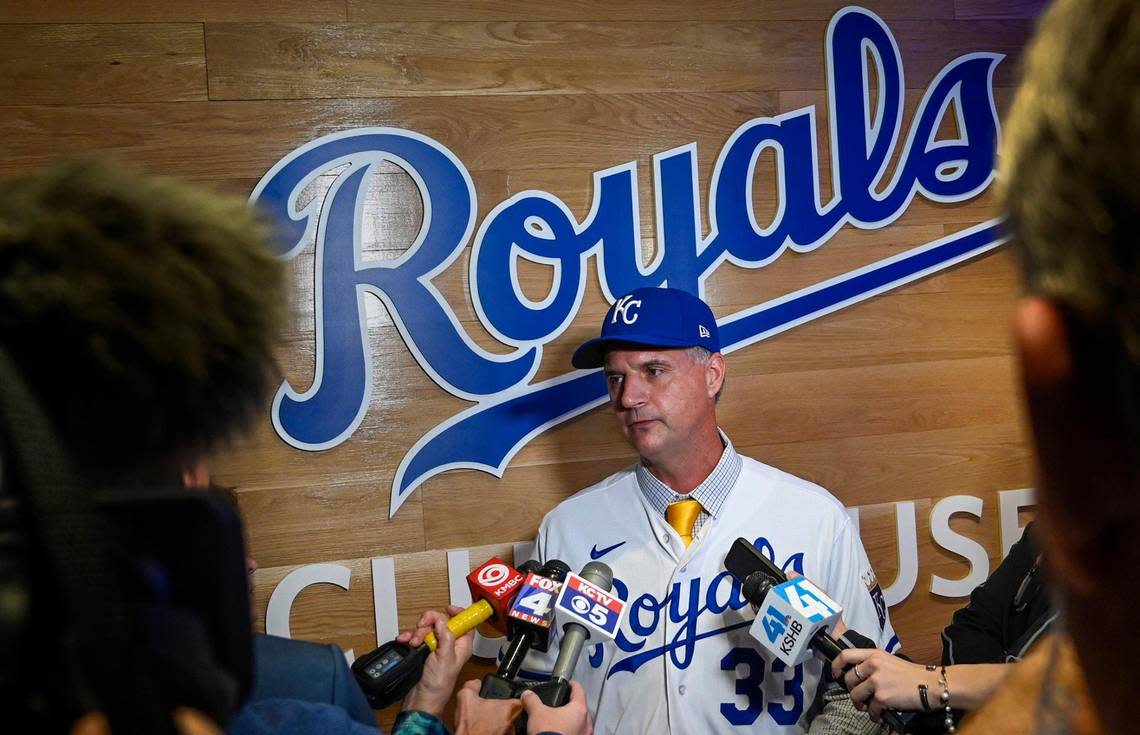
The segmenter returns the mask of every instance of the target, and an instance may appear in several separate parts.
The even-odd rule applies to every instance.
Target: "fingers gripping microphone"
[[[448,622],[448,628],[458,637],[488,621],[500,632],[507,634],[507,613],[511,602],[525,578],[523,574],[495,557],[492,558],[468,575],[467,580],[471,595],[475,602]],[[437,642],[434,633],[430,632],[425,636],[424,642],[432,652],[437,648]]]
[[[813,651],[830,663],[845,649],[853,646],[845,638],[874,646],[872,641],[850,630],[838,641],[827,632],[839,621],[842,611],[838,604],[804,577],[788,580],[784,572],[745,539],[737,538],[725,559],[725,568],[742,583],[742,592],[745,598],[759,609],[749,633],[768,651],[790,667],[812,658]],[[895,733],[906,733],[915,713],[884,710],[881,718]]]
[[[416,648],[394,640],[357,659],[351,667],[355,678],[373,708],[380,709],[404,697],[419,680],[427,657],[437,648],[438,643],[434,634],[429,632],[421,645]],[[467,580],[473,598],[476,602],[448,621],[447,626],[456,637],[462,636],[488,620],[498,629],[505,633],[507,629],[506,615],[511,601],[525,578],[523,574],[495,557],[493,557],[468,575]]]
[[[554,603],[562,587],[562,582],[570,571],[570,567],[560,560],[554,559],[549,561],[539,569],[529,570],[507,613],[508,632],[510,643],[496,672],[485,676],[479,693],[482,698],[503,699],[517,697],[525,686],[514,680],[529,650],[544,652],[549,648],[551,630],[554,620]],[[533,566],[538,567],[537,562],[527,562]]]

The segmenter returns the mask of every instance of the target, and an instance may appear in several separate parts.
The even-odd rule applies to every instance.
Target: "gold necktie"
[[[686,499],[669,504],[666,510],[666,519],[669,524],[680,536],[686,548],[693,542],[692,534],[695,523],[702,509],[700,502],[693,499]]]

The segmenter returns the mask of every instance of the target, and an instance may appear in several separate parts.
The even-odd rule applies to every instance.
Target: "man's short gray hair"
[[[707,364],[713,353],[708,349],[702,346],[693,346],[686,349],[688,355],[693,362],[702,365]],[[722,383],[716,395],[716,401],[719,402],[724,392],[727,379],[722,377]]]

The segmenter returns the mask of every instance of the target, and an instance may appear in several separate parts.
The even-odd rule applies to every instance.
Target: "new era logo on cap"
[[[691,293],[675,288],[641,288],[624,295],[612,305],[603,322],[600,336],[581,345],[573,354],[572,363],[575,368],[596,368],[602,366],[605,350],[618,343],[652,347],[679,348],[701,346],[712,352],[720,352],[720,347],[715,318],[707,304]]]

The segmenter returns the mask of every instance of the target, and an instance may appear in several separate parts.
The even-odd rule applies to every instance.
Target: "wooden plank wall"
[[[654,248],[651,155],[695,140],[703,198],[717,152],[738,124],[815,103],[820,117],[820,167],[828,193],[823,33],[841,2],[762,0],[568,0],[564,2],[401,0],[224,0],[7,0],[0,9],[0,137],[6,145],[0,175],[14,175],[69,156],[107,155],[243,196],[284,153],[323,134],[360,126],[397,126],[431,136],[452,150],[472,172],[480,217],[517,190],[542,189],[562,198],[580,218],[589,209],[593,172],[635,159],[639,165],[644,243]],[[966,562],[932,543],[928,510],[941,498],[965,493],[985,499],[983,518],[957,517],[952,526],[999,558],[996,491],[1030,486],[1032,479],[1006,331],[1017,283],[1009,254],[1001,251],[732,354],[721,420],[741,451],[824,485],[860,514],[866,547],[885,585],[897,573],[894,502],[914,500],[917,508],[920,572],[916,590],[891,613],[905,646],[920,660],[937,655],[937,633],[961,601],[930,594],[930,576],[962,577]],[[362,425],[346,443],[322,453],[302,453],[276,438],[267,415],[249,440],[213,460],[220,481],[237,486],[257,561],[256,592],[261,611],[277,582],[299,565],[337,561],[353,570],[348,592],[324,584],[304,591],[293,606],[292,633],[364,652],[375,645],[370,558],[394,556],[401,627],[448,599],[444,549],[470,548],[473,563],[532,537],[543,514],[575,490],[630,462],[632,456],[603,407],[542,435],[517,454],[502,479],[466,470],[434,477],[389,520],[389,493],[395,468],[412,442],[469,404],[443,392],[415,365],[379,300],[369,299],[368,316],[376,390]],[[886,20],[902,48],[907,84],[907,121],[931,76],[959,53],[990,50],[1008,55],[994,77],[999,108],[1009,103],[1019,54],[1041,3],[985,0],[884,0],[866,4]],[[847,229],[810,256],[789,254],[760,271],[723,266],[708,280],[709,301],[721,316],[992,217],[989,193],[961,206],[917,200],[894,225],[872,233]],[[371,182],[367,256],[394,258],[411,242],[420,225],[423,207],[410,178],[393,166]],[[294,318],[280,353],[286,377],[302,391],[314,376],[312,249],[292,263]],[[537,380],[564,373],[572,347],[594,332],[606,305],[592,273],[582,312],[545,354]],[[466,287],[466,256],[435,280],[476,342],[502,352],[477,321]],[[759,220],[775,211],[771,155],[762,157],[755,200]],[[551,275],[538,267],[523,271],[525,292],[539,299]]]

